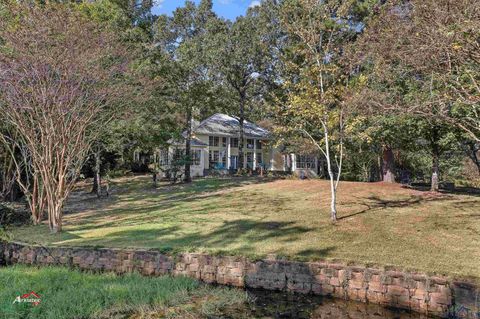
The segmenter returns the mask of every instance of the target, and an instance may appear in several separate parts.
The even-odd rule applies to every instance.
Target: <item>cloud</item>
[[[227,5],[232,3],[232,0],[218,0],[219,3],[223,5]]]
[[[256,0],[254,0],[254,2],[253,0],[249,6],[249,8],[253,8],[254,7],[259,6],[261,5],[260,1]]]

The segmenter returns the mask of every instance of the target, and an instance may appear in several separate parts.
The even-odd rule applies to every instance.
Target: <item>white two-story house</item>
[[[205,176],[214,171],[227,173],[239,169],[239,143],[240,127],[238,118],[223,114],[215,114],[193,126],[191,146],[191,177],[198,177]],[[317,176],[317,159],[312,156],[289,154],[282,153],[276,148],[272,146],[270,131],[246,120],[244,120],[243,167],[255,171],[261,169],[272,171],[289,171],[310,176]],[[171,140],[168,149],[159,150],[157,158],[162,169],[167,169],[176,155],[185,151],[185,138],[177,140]]]

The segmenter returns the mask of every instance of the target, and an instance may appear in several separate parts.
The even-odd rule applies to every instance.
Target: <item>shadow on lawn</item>
[[[444,188],[440,188],[438,194],[464,195],[480,197],[480,188],[469,187],[455,186],[451,189]],[[407,186],[402,186],[403,188],[412,189],[418,191],[424,192],[431,193],[431,187],[429,183],[417,183]]]
[[[397,199],[383,199],[377,196],[371,196],[365,199],[364,198],[360,199],[356,203],[366,207],[366,208],[357,212],[345,216],[341,216],[337,219],[340,220],[376,211],[383,209],[390,208],[397,208],[412,207],[420,205],[427,202],[436,201],[444,201],[453,199],[451,196],[445,195],[438,197],[432,197],[416,196],[412,195],[407,198]]]
[[[196,198],[203,197],[209,194],[221,191],[225,191],[249,185],[273,182],[276,178],[244,177],[214,178],[195,179],[192,183],[186,184],[185,183],[175,184],[164,183],[154,188],[148,176],[143,176],[132,180],[120,183],[113,183],[110,197],[98,198],[93,194],[83,189],[76,190],[71,194],[64,211],[64,214],[71,214],[80,213],[90,209],[101,210],[109,209],[117,203],[125,203],[145,201],[156,203],[167,201],[184,201]]]
[[[176,225],[157,229],[136,229],[119,231],[104,235],[100,238],[94,238],[81,240],[80,244],[86,246],[98,245],[107,246],[129,246],[129,239],[134,239],[134,242],[143,247],[154,247],[164,251],[168,251],[172,250],[180,252],[191,251],[196,251],[206,248],[222,251],[230,251],[229,246],[235,244],[235,253],[251,254],[254,250],[250,243],[255,243],[269,239],[274,238],[280,241],[285,240],[294,241],[301,235],[314,229],[311,228],[296,226],[294,222],[264,222],[241,219],[233,221],[226,221],[222,224],[209,232],[193,231],[188,233],[181,227]]]
[[[277,179],[270,178],[248,177],[227,177],[223,178],[206,178],[194,180],[192,183],[168,184],[161,184],[156,188],[153,187],[150,181],[143,181],[141,187],[137,184],[133,189],[127,185],[120,188],[119,193],[123,195],[133,194],[135,195],[127,199],[121,199],[125,202],[129,202],[141,200],[149,198],[153,196],[166,196],[166,199],[173,200],[183,200],[193,195],[213,193],[214,192],[229,190],[233,188],[237,188],[249,185],[262,184],[272,182]]]
[[[158,222],[165,223],[177,221],[180,216],[206,215],[215,208],[220,208],[228,202],[216,202],[219,197],[219,191],[228,193],[222,194],[224,198],[238,193],[228,192],[233,188],[249,185],[271,182],[273,179],[263,178],[235,178],[231,179],[210,179],[198,180],[191,184],[168,185],[160,190],[152,188],[145,182],[140,189],[125,191],[128,186],[116,192],[113,197],[99,206],[96,201],[88,201],[83,209],[75,213],[70,213],[66,224],[76,224],[76,231],[82,231],[104,227],[116,226],[120,223],[125,226],[139,225],[151,222]],[[199,207],[192,208],[189,204],[202,201]],[[115,204],[125,204],[125,207],[115,207]],[[83,214],[90,209],[93,213]],[[78,201],[79,196],[74,196],[74,200]],[[71,202],[70,207],[76,205]],[[97,202],[102,203],[102,199]],[[181,206],[187,206],[187,209]]]

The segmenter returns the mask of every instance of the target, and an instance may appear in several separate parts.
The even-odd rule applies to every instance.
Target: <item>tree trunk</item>
[[[36,225],[40,223],[42,219],[45,208],[45,194],[43,186],[38,176],[39,175],[34,175],[33,180],[33,185],[31,195],[27,195],[31,197],[29,200],[30,208],[34,225]]]
[[[186,157],[185,166],[185,171],[184,182],[189,183],[192,181],[190,172],[191,162],[191,150],[192,128],[192,111],[193,111],[191,107],[189,107],[187,111],[187,135],[185,139],[185,159]]]
[[[431,191],[437,192],[439,189],[439,159],[440,155],[439,148],[437,143],[434,143],[432,149],[432,168],[431,187]]]
[[[15,174],[15,170],[13,160],[6,154],[1,164],[0,169],[1,176],[0,177],[0,200],[11,201],[16,201],[15,182],[16,178]],[[0,158],[2,158],[2,154],[0,154]]]
[[[480,150],[480,148],[477,143],[473,142],[469,143],[468,142],[469,149],[470,147],[470,152],[469,156],[477,167],[478,173],[480,176],[480,159],[478,155],[478,153]]]
[[[246,97],[244,91],[239,92],[240,96],[239,125],[239,131],[240,129],[239,135],[238,156],[238,170],[240,170],[244,168],[244,154],[243,150],[244,144],[244,127],[245,113],[244,115],[245,109],[245,101]]]
[[[331,197],[331,218],[332,222],[336,222],[337,220],[336,198],[336,191],[334,183],[334,178],[333,174],[330,174],[330,179]]]
[[[94,176],[93,185],[91,193],[95,193],[99,199],[101,196],[101,171],[100,173],[101,165],[101,154],[100,147],[97,146],[94,156],[95,161],[94,168]]]
[[[382,151],[382,180],[385,182],[391,183],[395,183],[395,167],[394,156],[393,151],[391,147],[387,145],[384,145]]]
[[[431,191],[436,192],[439,190],[439,167],[440,149],[439,142],[438,144],[439,138],[439,128],[434,124],[431,129],[431,135],[430,139],[432,156],[432,166],[431,187]]]
[[[325,148],[328,174],[329,174],[330,183],[331,197],[331,221],[336,223],[337,219],[336,198],[336,196],[335,177],[333,171],[332,165],[330,157],[329,138],[329,133],[327,128],[325,124],[324,126],[324,130]]]
[[[63,202],[55,199],[56,200],[49,200],[49,202],[47,206],[48,215],[49,219],[49,224],[50,232],[53,233],[57,233],[61,232],[62,228],[62,214]]]

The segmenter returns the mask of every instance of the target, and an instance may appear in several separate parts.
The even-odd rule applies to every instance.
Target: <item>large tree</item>
[[[475,140],[479,141],[480,125],[479,109],[480,51],[478,37],[480,30],[480,4],[474,0],[459,1],[443,0],[413,0],[406,3],[402,1],[391,1],[381,8],[378,15],[367,25],[365,33],[355,47],[357,54],[368,77],[360,93],[365,105],[379,112],[391,112],[395,114],[407,114],[422,118],[425,123],[424,128],[430,128],[423,138],[429,140],[432,157],[432,190],[438,190],[439,164],[441,137],[448,126],[461,128]]]
[[[153,59],[165,77],[165,85],[170,93],[170,101],[177,106],[177,112],[184,115],[184,124],[181,128],[185,130],[185,173],[184,182],[191,182],[190,169],[191,161],[190,157],[191,150],[192,130],[194,115],[209,108],[216,101],[211,97],[214,89],[208,61],[209,49],[206,45],[208,37],[215,33],[219,21],[212,9],[213,5],[211,0],[202,0],[197,7],[192,1],[186,1],[184,6],[176,9],[171,17],[165,15],[159,17],[156,22],[154,36],[155,48],[158,52]]]
[[[14,3],[1,6],[0,35],[2,42],[0,50],[0,107],[2,118],[12,130],[15,136],[14,142],[16,146],[21,148],[30,161],[33,173],[38,178],[39,186],[45,194],[49,225],[52,232],[60,232],[62,225],[62,207],[73,187],[80,170],[103,124],[111,117],[111,113],[105,111],[109,104],[125,100],[125,95],[128,91],[123,86],[123,77],[128,69],[129,51],[112,31],[105,27],[89,20],[73,6],[57,4],[28,5]]]
[[[209,40],[210,46],[216,48],[210,52],[210,59],[215,68],[215,74],[218,80],[231,93],[232,103],[229,111],[239,116],[239,138],[238,151],[239,159],[238,168],[242,169],[244,165],[244,122],[248,115],[252,116],[262,99],[266,97],[266,85],[271,78],[272,73],[272,62],[275,57],[269,54],[269,45],[278,38],[267,39],[269,29],[265,27],[277,16],[265,10],[275,8],[276,4],[269,0],[260,7],[250,8],[245,16],[238,17],[234,22],[228,21],[222,23],[216,35]]]

